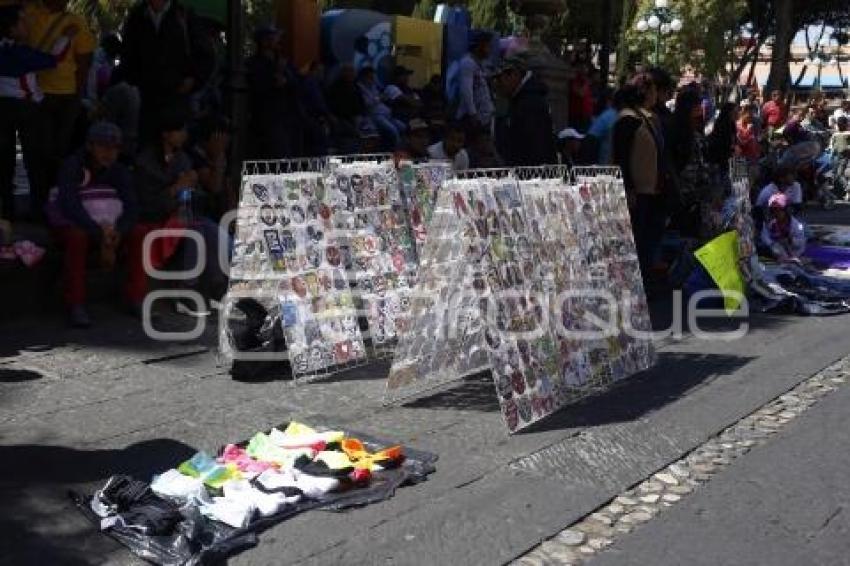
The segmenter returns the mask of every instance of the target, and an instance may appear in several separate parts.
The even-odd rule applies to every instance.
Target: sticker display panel
[[[275,297],[293,374],[299,376],[326,373],[335,368],[364,360],[366,356],[364,342],[357,323],[355,306],[338,244],[334,236],[332,209],[326,202],[325,179],[322,173],[288,173],[284,174],[245,176],[237,217],[237,227],[231,271],[232,288],[241,291],[255,291],[259,297]]]

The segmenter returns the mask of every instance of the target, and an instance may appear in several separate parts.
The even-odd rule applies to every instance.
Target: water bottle
[[[178,215],[181,221],[187,226],[192,224],[194,220],[193,215],[193,205],[192,201],[193,197],[193,190],[190,188],[186,188],[178,190],[178,202],[179,204]]]

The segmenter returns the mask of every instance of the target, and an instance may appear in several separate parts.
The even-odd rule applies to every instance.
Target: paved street
[[[0,520],[0,554],[8,564],[140,564],[128,552],[95,531],[70,505],[67,490],[89,490],[114,473],[152,474],[202,449],[210,450],[290,419],[336,425],[400,441],[439,454],[438,470],[426,483],[401,490],[390,501],[345,513],[309,512],[264,532],[260,545],[230,561],[234,565],[301,564],[502,564],[522,555],[749,414],[850,352],[847,317],[818,318],[753,316],[750,334],[736,342],[669,341],[661,348],[658,365],[608,393],[561,412],[525,433],[507,437],[489,378],[469,378],[450,391],[400,407],[381,407],[387,365],[362,368],[318,382],[296,386],[276,375],[256,382],[235,381],[217,364],[212,328],[196,343],[167,345],[149,341],[131,321],[102,304],[93,311],[99,326],[87,332],[66,330],[59,317],[4,321],[0,327],[0,489],[4,511]],[[791,550],[772,563],[756,560],[760,546],[783,537],[785,546],[821,529],[808,555],[830,562],[846,523],[842,512],[827,521],[833,511],[844,507],[839,475],[847,462],[842,450],[848,440],[840,421],[848,392],[829,399],[780,439],[745,457],[693,500],[619,542],[597,560],[633,564],[682,563],[677,557],[698,554],[710,565],[713,551],[725,564],[793,563]],[[748,544],[754,548],[746,561],[733,560]],[[833,502],[824,494],[835,487]]]
[[[594,566],[655,565],[659,566],[684,564],[720,566],[749,564],[792,565],[837,565],[850,563],[850,515],[850,487],[846,481],[850,458],[850,433],[846,425],[847,410],[850,405],[850,388],[845,387],[806,413],[771,442],[740,459],[695,494],[622,540],[591,562]]]

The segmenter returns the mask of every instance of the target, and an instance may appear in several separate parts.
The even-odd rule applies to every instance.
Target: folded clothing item
[[[159,496],[182,504],[190,504],[199,505],[210,503],[211,499],[203,481],[199,478],[188,476],[175,469],[171,469],[155,477],[151,484],[151,488],[154,493]]]
[[[326,449],[328,445],[340,443],[344,438],[345,434],[341,431],[334,431],[318,432],[314,429],[306,425],[292,421],[282,433],[279,429],[272,429],[269,436],[274,444],[284,448],[290,448],[313,447],[318,452]]]
[[[235,528],[241,528],[249,525],[256,515],[263,517],[270,517],[282,511],[289,505],[293,505],[299,502],[302,497],[300,492],[292,492],[288,494],[281,491],[275,492],[266,492],[256,488],[249,480],[235,480],[224,484],[222,497],[214,497],[211,503],[201,506],[199,511],[206,516]]]
[[[369,453],[365,446],[360,440],[353,438],[345,438],[341,444],[341,448],[357,469],[367,469],[373,472],[400,465],[404,459],[403,450],[401,446],[395,446],[383,449],[374,453]]]
[[[183,518],[178,508],[170,502],[156,495],[149,484],[123,475],[118,475],[109,478],[103,488],[95,493],[90,503],[91,510],[101,518],[101,529],[105,530],[118,526],[137,531],[147,536],[161,536],[171,534]]]
[[[252,482],[255,487],[264,493],[283,493],[288,494],[299,493],[311,499],[319,500],[329,493],[339,488],[341,484],[339,479],[331,477],[318,477],[303,473],[296,469],[282,471],[268,470],[255,478]]]
[[[247,446],[246,453],[257,460],[264,462],[271,463],[282,469],[291,469],[299,458],[304,457],[311,460],[315,456],[316,452],[313,448],[309,447],[295,448],[290,449],[281,447],[272,442],[270,436],[263,433],[258,433],[253,436]]]
[[[207,454],[203,452],[199,452],[190,459],[180,464],[178,468],[178,471],[188,476],[200,479],[205,484],[210,487],[217,489],[221,488],[226,482],[242,478],[241,474],[234,464],[227,464],[223,465],[219,464]]]
[[[217,459],[218,463],[223,464],[233,464],[241,472],[243,476],[254,476],[266,470],[274,467],[274,463],[256,460],[249,455],[246,450],[233,444],[226,445],[221,454]]]

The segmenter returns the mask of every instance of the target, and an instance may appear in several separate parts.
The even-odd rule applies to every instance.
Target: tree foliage
[[[746,0],[672,0],[669,5],[684,24],[680,32],[661,37],[660,64],[665,67],[677,71],[689,66],[701,73],[711,76],[716,74],[723,69],[740,34],[740,25],[747,12]],[[654,4],[654,0],[640,0],[637,12],[627,31],[626,41],[633,58],[641,58],[646,62],[652,61],[658,35],[653,31],[639,32],[634,28],[637,20],[645,15]]]

